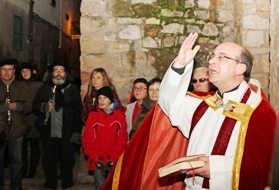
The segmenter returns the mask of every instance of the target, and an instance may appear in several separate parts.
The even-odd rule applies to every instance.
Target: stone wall
[[[270,28],[271,37],[270,42],[271,40],[270,46],[271,46],[270,50],[271,54],[270,59],[271,63],[270,70],[270,100],[273,105],[277,111],[277,114],[279,114],[279,103],[278,105],[279,99],[279,89],[278,91],[279,81],[278,79],[279,75],[279,33],[278,35],[279,27],[279,2],[276,0],[271,0],[271,12],[270,21],[271,19]]]
[[[260,81],[263,89],[268,94],[270,64],[269,55],[270,57],[270,43],[269,39],[270,31],[270,25],[269,21],[270,13],[270,1],[260,0],[255,1],[253,0],[246,0],[239,3],[240,7],[239,8],[240,11],[242,8],[242,13],[239,13],[241,22],[240,27],[241,40],[240,44],[249,49],[254,55],[255,60],[254,61],[254,65],[253,69],[252,76]]]
[[[248,48],[255,56],[255,65],[251,75],[255,78],[259,79],[265,92],[268,93],[270,67],[270,46],[269,42],[270,30],[270,2],[265,0],[188,0],[184,1],[180,0],[133,0],[129,1],[125,0],[83,0],[81,6],[81,37],[80,41],[81,45],[81,83],[82,81],[81,95],[85,93],[90,71],[97,67],[104,67],[108,72],[117,88],[120,97],[125,104],[128,99],[132,81],[138,77],[146,77],[148,80],[156,76],[162,77],[171,61],[175,58],[178,49],[185,36],[190,32],[197,31],[200,35],[198,42],[202,47],[197,56],[196,64],[207,65],[205,60],[208,53],[218,44],[225,41],[234,41]]]

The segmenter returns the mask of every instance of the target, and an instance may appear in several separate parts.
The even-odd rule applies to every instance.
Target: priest
[[[170,66],[161,84],[158,104],[150,111],[139,130],[135,135],[125,151],[118,161],[113,171],[101,189],[123,190],[128,189],[154,189],[166,190],[189,189],[244,190],[248,189],[261,190],[267,185],[272,158],[277,115],[261,89],[259,82],[250,78],[253,62],[253,58],[249,51],[234,43],[230,42],[222,43],[208,56],[209,66],[209,81],[215,85],[218,89],[216,93],[187,93],[193,69],[193,60],[200,47],[194,45],[198,37],[198,33],[192,33],[184,40],[177,57]],[[206,154],[199,159],[205,162],[204,167],[187,172],[187,175],[169,176],[159,178],[158,169],[177,158],[198,154]],[[185,178],[185,184],[181,183],[181,178]]]
[[[201,97],[193,94],[186,94],[187,88],[190,82],[193,66],[193,60],[200,47],[198,45],[194,46],[198,37],[198,33],[191,33],[184,41],[180,49],[177,57],[170,66],[161,84],[159,99],[159,104],[166,114],[170,119],[172,125],[177,127],[189,141],[186,155],[206,154],[199,159],[205,163],[203,167],[188,172],[185,179],[186,189],[245,190],[245,189],[262,190],[268,183],[269,172],[272,160],[272,156],[277,118],[276,113],[261,90],[259,82],[250,78],[253,62],[253,57],[249,51],[235,43],[231,42],[226,42],[217,46],[213,53],[209,54],[208,58],[209,64],[209,81],[219,89],[215,94]]]

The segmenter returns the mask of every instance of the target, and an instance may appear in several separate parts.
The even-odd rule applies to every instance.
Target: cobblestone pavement
[[[84,160],[82,155],[77,155],[76,157],[76,161],[74,169],[74,183],[75,185],[70,189],[73,190],[94,190],[93,181],[93,177],[88,175],[86,165],[86,161]],[[26,190],[44,190],[44,189],[43,185],[45,180],[41,165],[37,168],[36,176],[33,178],[23,178],[22,182],[23,184],[23,189]],[[6,169],[5,170],[5,186],[4,190],[10,190],[9,184],[10,184],[9,172],[9,168],[8,168]],[[61,188],[57,188],[56,190],[62,190]],[[58,180],[58,184],[62,181]]]
[[[24,178],[22,182],[23,184],[23,190],[45,190],[44,186],[43,188],[44,178],[40,178],[36,177],[31,179]],[[73,190],[94,190],[93,184],[91,183],[77,183],[70,189]],[[8,186],[9,182],[8,180],[5,186],[4,190],[10,190],[9,185]],[[55,190],[63,190],[60,187]]]

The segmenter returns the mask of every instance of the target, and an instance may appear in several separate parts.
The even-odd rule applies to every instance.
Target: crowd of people
[[[56,63],[50,66],[48,72],[48,77],[43,81],[38,80],[38,74],[34,66],[30,63],[20,63],[14,59],[5,59],[0,61],[0,77],[1,95],[0,112],[1,122],[0,131],[1,135],[0,144],[0,189],[4,189],[4,168],[7,164],[10,169],[10,186],[12,190],[19,190],[23,188],[22,183],[22,178],[25,177],[31,178],[35,176],[37,167],[41,158],[45,176],[45,182],[44,187],[47,189],[55,189],[57,186],[57,167],[59,166],[63,190],[73,187],[73,169],[76,149],[82,128],[82,123],[80,117],[80,112],[82,105],[79,91],[69,78],[68,73],[68,67],[61,63]]]
[[[94,189],[98,190],[111,173],[119,158],[133,140],[135,135],[145,135],[138,132],[149,112],[155,105],[159,105],[170,120],[172,126],[177,128],[188,141],[187,155],[205,154],[198,159],[206,163],[203,167],[187,172],[185,183],[185,189],[244,189],[250,187],[254,189],[261,189],[267,185],[277,118],[273,109],[262,92],[258,83],[254,81],[248,83],[252,67],[253,59],[249,51],[234,43],[227,42],[219,45],[208,58],[210,68],[204,67],[194,68],[193,60],[200,47],[194,46],[198,35],[192,32],[184,41],[177,57],[168,70],[163,80],[155,77],[150,80],[143,78],[137,78],[133,81],[130,102],[124,106],[121,102],[115,86],[104,68],[95,68],[90,74],[86,95],[82,101],[78,88],[71,79],[68,66],[60,62],[52,64],[43,82],[39,80],[34,66],[30,63],[20,63],[14,59],[0,60],[0,190],[4,189],[4,169],[8,162],[11,171],[10,184],[12,190],[22,190],[22,177],[31,178],[35,176],[37,167],[42,155],[42,164],[45,176],[44,189],[56,189],[58,185],[58,176],[60,176],[62,189],[71,189],[74,185],[73,172],[76,151],[82,151],[88,164],[88,174],[94,175]]]
[[[95,190],[99,188],[113,166],[149,110],[158,98],[159,87],[161,80],[157,77],[148,82],[145,78],[136,79],[133,86],[131,100],[127,106],[123,106],[117,94],[116,89],[104,68],[96,68],[91,72],[86,95],[82,101],[78,88],[71,79],[68,66],[63,63],[54,63],[49,67],[47,73],[41,81],[35,66],[28,62],[21,63],[14,59],[4,59],[0,61],[1,77],[0,85],[1,89],[0,122],[0,190],[4,188],[5,184],[4,175],[5,167],[10,166],[10,186],[12,190],[22,189],[22,178],[33,178],[41,159],[45,178],[44,188],[49,189],[57,189],[59,176],[61,180],[61,188],[70,189],[74,185],[73,174],[73,169],[75,162],[75,152],[80,149],[81,142],[88,166],[88,172],[94,176],[94,182]],[[136,109],[129,110],[130,105],[137,102]],[[129,113],[133,118],[130,126],[129,119]],[[143,87],[135,86],[142,83]]]

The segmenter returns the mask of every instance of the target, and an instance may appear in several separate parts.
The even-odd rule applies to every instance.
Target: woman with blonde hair
[[[90,111],[96,111],[98,102],[96,98],[96,94],[97,90],[105,86],[109,86],[112,89],[114,97],[114,101],[113,104],[114,108],[118,109],[123,110],[123,107],[119,98],[117,94],[116,89],[108,75],[105,69],[101,67],[98,67],[93,70],[90,74],[89,82],[88,83],[87,92],[85,96],[83,101],[84,109],[82,114],[82,118],[84,122],[85,121]]]

